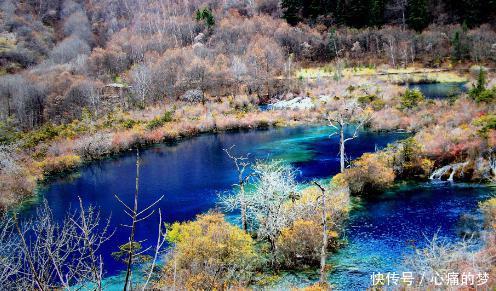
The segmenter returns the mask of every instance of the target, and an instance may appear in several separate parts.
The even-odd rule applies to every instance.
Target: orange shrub
[[[371,154],[369,153],[365,154],[353,163],[353,166],[345,171],[344,175],[347,182],[352,193],[372,192],[379,191],[392,185],[395,179],[395,174],[388,156],[384,151],[379,153]]]
[[[56,173],[59,172],[74,168],[80,165],[81,161],[81,157],[73,154],[64,155],[55,157],[48,157],[42,161],[37,163],[37,166],[46,174]]]
[[[322,246],[322,228],[320,224],[312,220],[296,220],[291,226],[283,229],[276,242],[276,246],[278,258],[286,268],[292,268],[304,266],[313,266],[318,264],[320,257],[320,250]]]

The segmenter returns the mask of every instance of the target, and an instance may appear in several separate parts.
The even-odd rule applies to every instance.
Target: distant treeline
[[[321,23],[328,26],[338,24],[356,27],[379,26],[386,24],[407,24],[410,28],[420,31],[432,23],[439,24],[465,23],[470,27],[476,26],[483,23],[494,22],[496,7],[496,0],[436,0],[432,1],[422,0],[311,0],[282,0],[281,5],[283,12],[283,16],[290,24],[294,25],[301,21],[313,23]]]
[[[496,60],[496,32],[490,24],[472,25],[490,20],[491,3],[461,1],[449,5],[434,1],[406,1],[400,3],[369,1],[300,1],[258,0],[254,1],[194,0],[185,1],[165,0],[112,0],[90,1],[86,0],[42,1],[5,0],[0,5],[0,127],[27,130],[39,127],[46,123],[66,124],[83,117],[84,108],[96,119],[117,108],[126,110],[180,99],[195,102],[211,97],[233,96],[238,100],[249,96],[261,99],[299,90],[296,82],[286,82],[285,78],[293,76],[300,65],[339,62],[344,66],[372,66],[386,64],[395,67],[421,63],[426,66],[437,67],[447,62],[460,63],[468,62],[492,65]],[[431,24],[420,32],[410,28],[414,19],[423,19],[422,26]],[[358,29],[340,23],[356,26],[387,23],[378,27],[365,27]]]

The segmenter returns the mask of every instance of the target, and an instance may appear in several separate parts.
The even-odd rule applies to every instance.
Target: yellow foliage
[[[426,173],[430,173],[434,166],[434,161],[431,160],[427,158],[423,158],[422,160],[421,158],[421,167],[425,174]]]
[[[333,289],[327,284],[317,283],[314,284],[310,286],[299,289],[295,289],[293,290],[310,291],[328,291]]]
[[[367,190],[368,192],[380,190],[389,186],[395,181],[395,174],[388,157],[385,153],[367,153],[353,163],[353,167],[349,169],[344,173],[352,193],[359,193]]]
[[[66,155],[54,157],[49,157],[40,162],[37,163],[37,166],[46,174],[58,172],[66,170],[71,169],[81,164],[81,157],[73,154],[68,154],[70,155]]]
[[[316,186],[310,186],[301,190],[298,199],[289,201],[283,206],[283,216],[288,217],[292,223],[287,227],[282,230],[276,242],[276,246],[279,262],[289,268],[299,267],[317,264],[319,260],[320,250],[322,243],[322,190]],[[329,249],[336,248],[343,221],[347,218],[347,214],[350,210],[349,191],[347,184],[342,175],[337,175],[329,184],[326,188],[325,193],[325,210],[327,222],[327,231],[329,242]]]
[[[491,229],[496,230],[496,197],[492,198],[480,203],[479,206],[483,213],[486,227],[493,228]]]
[[[177,269],[177,283],[187,289],[203,290],[222,289],[227,286],[239,286],[248,280],[254,270],[257,259],[257,255],[254,248],[254,242],[251,236],[234,226],[226,222],[222,214],[212,213],[198,216],[196,221],[181,223],[175,223],[168,228],[167,240],[175,245],[172,258],[166,268],[161,284],[169,287],[174,271],[174,263]]]
[[[305,220],[301,219],[295,221],[291,227],[287,227],[282,230],[277,240],[276,245],[279,259],[286,267],[291,268],[297,267],[303,265],[317,265],[320,257],[320,251],[322,244],[321,225],[313,220]]]

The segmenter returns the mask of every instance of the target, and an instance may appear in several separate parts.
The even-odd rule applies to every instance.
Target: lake
[[[409,84],[407,85],[409,89],[419,89],[423,94],[426,98],[431,99],[445,98],[458,95],[467,91],[466,82],[442,82],[440,83],[427,83]]]
[[[402,263],[407,255],[411,255],[414,251],[414,247],[421,248],[426,245],[427,239],[431,239],[436,233],[440,239],[452,242],[461,239],[459,222],[462,215],[468,214],[478,220],[482,216],[477,212],[478,201],[484,200],[490,197],[493,190],[485,186],[470,184],[460,184],[436,181],[423,183],[410,183],[372,199],[361,201],[358,208],[352,212],[345,236],[348,244],[329,258],[328,262],[333,268],[329,276],[329,282],[333,285],[335,290],[366,290],[371,284],[371,274],[393,272],[398,273],[412,271],[405,268]],[[284,279],[281,287],[289,285],[306,286],[318,280],[318,272],[294,272],[287,275]]]
[[[290,128],[275,128],[264,130],[241,131],[202,135],[170,144],[162,144],[141,150],[140,206],[146,206],[161,196],[166,195],[159,205],[167,222],[193,220],[196,215],[215,208],[219,193],[229,190],[236,179],[232,162],[222,150],[235,145],[234,152],[241,154],[251,153],[252,159],[280,159],[292,164],[299,172],[298,180],[302,182],[329,177],[339,172],[338,137],[329,138],[329,128],[325,126],[305,126]],[[346,234],[349,244],[331,259],[337,267],[329,280],[338,287],[351,286],[363,286],[371,271],[389,270],[409,248],[407,242],[413,240],[418,241],[425,230],[427,234],[439,228],[451,239],[456,239],[454,225],[460,213],[474,210],[478,201],[489,192],[483,188],[473,188],[482,194],[473,195],[471,187],[461,188],[441,184],[430,187],[415,187],[369,201],[362,201],[361,207],[352,214]],[[112,240],[102,249],[107,275],[116,275],[125,267],[109,255],[127,240],[129,230],[119,225],[130,223],[113,195],[117,194],[126,202],[131,204],[134,189],[136,152],[130,151],[117,156],[87,164],[74,173],[53,179],[39,189],[40,197],[46,198],[56,217],[61,220],[68,208],[77,206],[78,196],[82,197],[85,205],[92,204],[100,207],[103,216],[112,216],[111,226],[117,230]],[[362,132],[358,139],[348,142],[346,151],[350,158],[355,158],[366,152],[371,152],[397,140],[407,137],[406,133],[380,133]],[[153,217],[137,226],[137,240],[146,239],[144,246],[151,245],[156,239],[158,217]],[[28,217],[35,211],[36,203],[24,210],[23,216]],[[304,283],[311,278],[298,278],[300,283]]]

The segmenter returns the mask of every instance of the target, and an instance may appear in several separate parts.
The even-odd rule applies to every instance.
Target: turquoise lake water
[[[299,172],[298,181],[303,182],[332,176],[339,172],[338,147],[337,137],[328,138],[330,128],[323,126],[280,128],[251,131],[241,131],[202,135],[171,144],[162,144],[141,150],[142,163],[140,185],[141,192],[140,203],[144,206],[161,196],[166,196],[159,204],[167,222],[191,220],[198,214],[216,207],[218,193],[229,189],[236,179],[232,163],[222,150],[235,145],[235,152],[242,154],[251,153],[252,159],[281,159],[293,165]],[[425,235],[430,235],[436,231],[450,240],[457,240],[456,223],[461,213],[475,211],[478,201],[489,195],[490,191],[486,187],[446,184],[417,185],[386,194],[373,200],[362,201],[359,209],[353,212],[346,233],[348,244],[329,259],[335,270],[329,274],[329,281],[341,290],[356,290],[368,287],[371,272],[394,270],[400,268],[402,256],[410,251],[412,242],[422,243]],[[119,275],[124,266],[111,257],[110,253],[117,250],[117,246],[127,242],[128,230],[119,226],[128,222],[113,194],[118,194],[125,202],[130,203],[133,195],[136,157],[134,152],[128,152],[117,156],[88,164],[72,174],[56,178],[40,189],[40,197],[46,198],[56,217],[61,220],[66,210],[77,205],[77,197],[81,196],[86,205],[91,204],[100,207],[103,216],[112,215],[111,226],[116,229],[115,237],[100,250],[104,258],[106,275],[111,276]],[[384,147],[388,144],[408,136],[403,133],[378,133],[362,132],[359,138],[347,144],[347,153],[352,160],[365,152],[371,152]],[[153,217],[144,224],[138,225],[137,240],[145,240],[145,247],[156,240],[157,218]],[[315,280],[315,276],[298,274],[287,279],[298,285],[307,284]],[[24,217],[30,216],[36,208],[36,202],[25,210]]]

